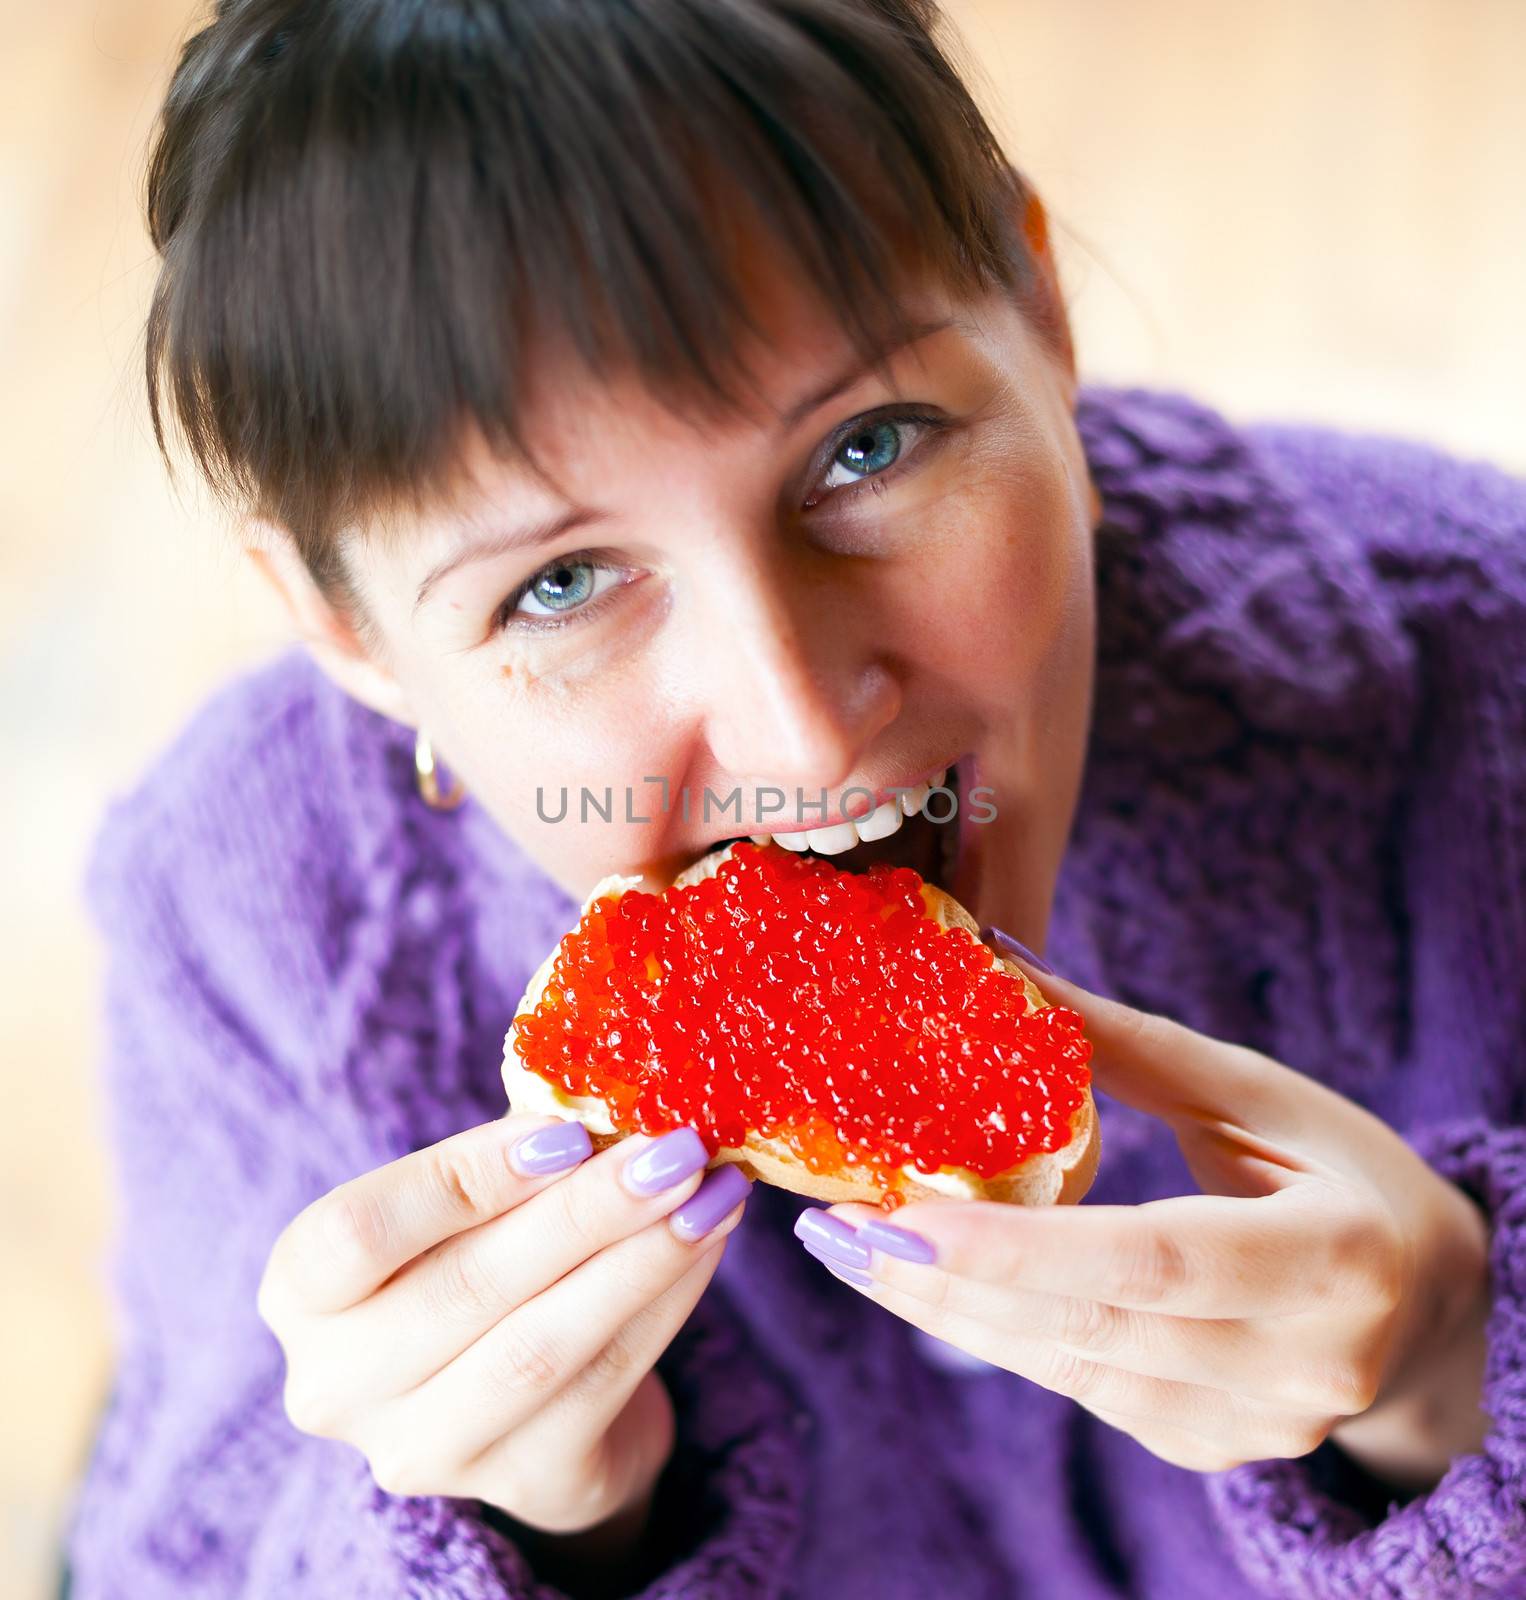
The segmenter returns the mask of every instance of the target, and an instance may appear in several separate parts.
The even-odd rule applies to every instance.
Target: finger
[[[899,1293],[935,1312],[969,1320],[1026,1339],[1048,1343],[1075,1356],[1147,1376],[1180,1382],[1199,1382],[1213,1387],[1244,1389],[1266,1366],[1271,1353],[1245,1322],[1234,1319],[1179,1319],[1083,1299],[1006,1289],[943,1274],[918,1274],[916,1282],[896,1286]]]
[[[1003,946],[999,952],[1022,965],[1049,1002],[1078,1011],[1094,1048],[1090,1065],[1095,1083],[1111,1096],[1170,1123],[1225,1124],[1240,1144],[1249,1133],[1263,1146],[1268,1170],[1300,1167],[1299,1152],[1316,1153],[1342,1169],[1350,1164],[1341,1154],[1352,1119],[1370,1115],[1322,1084],[1254,1050],[1207,1036],[1157,1013],[1142,1011],[1086,990],[1057,975],[1041,973]]]
[[[1353,1353],[1366,1347],[1367,1331],[1381,1319],[1377,1313],[1364,1325],[1322,1315],[1283,1317],[1264,1324],[1241,1319],[1179,1318],[1085,1299],[1013,1289],[933,1271],[907,1274],[897,1288],[929,1308],[1053,1346],[1072,1355],[1146,1376],[1239,1393],[1272,1409],[1296,1413],[1355,1414],[1371,1403],[1373,1380]],[[896,1274],[881,1274],[875,1256],[873,1274],[882,1281]]]
[[[1314,1450],[1328,1435],[1336,1419],[1311,1413],[1294,1413],[1265,1408],[1254,1402],[1246,1402],[1243,1418],[1227,1427],[1189,1427],[1170,1418],[1133,1419],[1094,1404],[1079,1402],[1094,1416],[1126,1432],[1161,1458],[1199,1471],[1222,1470],[1249,1461],[1298,1458]]]
[[[1086,1406],[1087,1410],[1107,1425],[1131,1438],[1142,1447],[1166,1462],[1196,1472],[1224,1471],[1253,1458],[1228,1450],[1222,1443],[1204,1438],[1201,1434],[1160,1422],[1141,1422],[1096,1406]]]
[[[505,1215],[446,1240],[412,1262],[379,1292],[347,1314],[343,1335],[350,1348],[370,1352],[371,1372],[353,1377],[353,1394],[380,1398],[416,1384],[443,1368],[502,1318],[607,1247],[685,1206],[705,1180],[706,1150],[691,1129],[675,1137],[631,1136],[592,1157],[557,1183],[550,1184]],[[649,1195],[634,1194],[628,1182],[633,1162],[638,1175],[665,1151],[674,1157],[659,1172],[669,1185]],[[718,1169],[711,1184],[746,1183],[736,1169]]]
[[[586,1459],[622,1415],[635,1392],[686,1321],[712,1279],[724,1252],[725,1241],[741,1212],[736,1213],[694,1249],[691,1265],[671,1286],[630,1319],[587,1365],[520,1427],[490,1444],[470,1465],[470,1471],[498,1479],[515,1464]]]
[[[483,1338],[508,1312],[495,1304],[480,1304],[481,1316],[469,1316],[458,1306],[441,1305],[436,1312],[398,1295],[401,1279],[340,1316],[320,1320],[304,1328],[304,1370],[319,1375],[320,1382],[289,1387],[289,1407],[301,1412],[305,1432],[353,1439],[358,1420],[375,1429],[377,1415],[384,1417],[399,1397],[413,1393]],[[739,1179],[746,1194],[751,1187],[732,1166],[710,1175],[690,1206],[681,1205],[664,1220],[664,1230],[675,1247],[690,1254],[732,1231],[743,1210],[739,1203],[715,1226],[717,1188],[732,1194]],[[527,1207],[486,1227],[500,1229],[530,1213]],[[680,1236],[678,1227],[687,1220],[691,1237]],[[389,1425],[383,1420],[379,1430],[385,1436]],[[611,1322],[609,1338],[619,1331]],[[618,1155],[618,1146],[604,1156]],[[696,1239],[695,1230],[709,1230]]]
[[[658,1140],[640,1133],[616,1143],[503,1215],[433,1246],[330,1326],[308,1326],[306,1336],[318,1352],[311,1364],[346,1373],[346,1404],[354,1407],[402,1393],[444,1367],[506,1315],[598,1251],[685,1206],[705,1182],[703,1146],[691,1135],[677,1142],[685,1163],[666,1167],[670,1186],[652,1195],[633,1195],[624,1179],[631,1163]],[[736,1168],[721,1168],[715,1182],[744,1181]],[[322,1361],[323,1341],[330,1342],[331,1356]]]
[[[554,1180],[555,1172],[531,1176],[517,1169],[509,1155],[521,1140],[543,1128],[565,1129],[569,1157],[576,1155],[576,1125],[541,1116],[507,1116],[462,1132],[347,1181],[310,1204],[285,1229],[273,1249],[261,1287],[261,1316],[284,1311],[333,1312],[362,1301],[408,1262],[446,1238],[502,1215]]]
[[[674,1284],[694,1265],[695,1250],[660,1220],[610,1246],[507,1315],[449,1364],[398,1400],[421,1429],[441,1430],[459,1446],[462,1460],[475,1457],[501,1437],[524,1425],[587,1367],[623,1326]]]
[[[1288,1412],[1247,1396],[1197,1383],[1161,1379],[1119,1369],[1060,1349],[1046,1341],[1017,1337],[973,1319],[936,1310],[877,1281],[868,1288],[851,1285],[909,1323],[988,1362],[1077,1401],[1089,1410],[1102,1408],[1129,1423],[1176,1428],[1217,1446],[1245,1446],[1251,1458],[1304,1454],[1328,1432],[1328,1420]]]
[[[1231,1414],[1236,1398],[1225,1392],[1125,1371],[1063,1351],[1043,1340],[1030,1339],[944,1308],[934,1307],[877,1280],[868,1287],[853,1283],[856,1290],[907,1322],[990,1363],[1081,1402],[1104,1404],[1121,1415],[1140,1420],[1168,1416],[1208,1423]]]
[[[1331,1186],[1312,1180],[1268,1195],[1249,1198],[1208,1195],[1177,1196],[1136,1205],[1027,1207],[958,1201],[911,1202],[897,1211],[893,1228],[921,1238],[935,1249],[936,1265],[923,1265],[874,1249],[875,1272],[910,1293],[940,1272],[990,1283],[1186,1317],[1223,1318],[1274,1316],[1339,1307],[1356,1311],[1387,1294],[1381,1282],[1390,1253],[1377,1223]],[[870,1224],[870,1239],[885,1220],[881,1212],[857,1203],[828,1208],[849,1227]]]

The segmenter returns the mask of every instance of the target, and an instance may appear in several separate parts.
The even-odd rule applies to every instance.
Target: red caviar
[[[942,929],[927,915],[919,873],[881,862],[858,874],[839,870],[823,858],[742,842],[712,879],[657,895],[636,891],[597,900],[563,941],[539,1004],[515,1022],[513,1048],[526,1066],[569,1094],[603,1099],[618,1130],[653,1133],[692,1124],[711,1149],[741,1146],[749,1132],[785,1141],[803,1163],[820,1174],[858,1168],[878,1184],[885,1204],[897,1204],[903,1166],[964,1168],[986,1179],[1070,1142],[1069,1122],[1090,1080],[1091,1047],[1076,1011],[1058,1006],[1029,1010],[1023,987],[963,928]]]

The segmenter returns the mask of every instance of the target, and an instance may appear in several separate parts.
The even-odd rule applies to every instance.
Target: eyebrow
[[[489,532],[474,539],[437,563],[420,582],[412,610],[416,614],[438,582],[461,565],[550,543],[572,529],[609,519],[610,513],[592,508],[578,507],[528,525]],[[900,334],[876,346],[869,360],[856,357],[844,370],[779,415],[780,433],[789,432],[827,403],[854,386],[872,366],[954,324],[959,319],[949,316],[938,319],[917,321],[906,326]]]
[[[951,316],[938,319],[912,322],[897,336],[876,346],[871,360],[855,359],[836,377],[805,397],[793,407],[780,415],[781,431],[790,431],[813,412],[856,384],[877,360],[882,362],[903,349],[953,324],[957,319]]]
[[[532,524],[488,533],[476,538],[434,566],[419,585],[412,610],[416,615],[435,585],[449,573],[464,564],[547,544],[574,528],[588,523],[607,520],[609,513],[589,508],[580,507]]]

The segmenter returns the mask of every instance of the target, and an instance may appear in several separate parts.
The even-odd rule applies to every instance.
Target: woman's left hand
[[[1479,1448],[1488,1229],[1481,1211],[1379,1119],[1338,1093],[1266,1056],[1107,1000],[1034,970],[1047,999],[1079,1010],[1094,1046],[1093,1081],[1110,1095],[1168,1123],[1203,1193],[1135,1205],[1019,1206],[942,1200],[908,1204],[893,1215],[853,1203],[804,1214],[798,1232],[848,1271],[863,1293],[926,1332],[1076,1401],[1165,1460],[1197,1470],[1219,1470],[1251,1460],[1305,1455],[1330,1435],[1381,1476],[1418,1487],[1436,1480],[1452,1454]],[[1472,1386],[1471,1403],[1449,1391]]]

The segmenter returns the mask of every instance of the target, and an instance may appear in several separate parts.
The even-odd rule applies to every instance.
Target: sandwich
[[[688,866],[660,894],[641,889],[639,877],[612,875],[595,884],[572,927],[530,979],[505,1039],[503,1079],[512,1110],[581,1120],[599,1149],[630,1135],[696,1127],[716,1164],[733,1161],[750,1176],[826,1203],[863,1200],[891,1210],[907,1201],[943,1197],[1035,1205],[1077,1202],[1093,1183],[1101,1148],[1083,1019],[1072,1009],[1051,1005],[1023,968],[982,942],[978,924],[951,894],[910,866],[882,857],[855,871],[766,837],[731,840]]]

